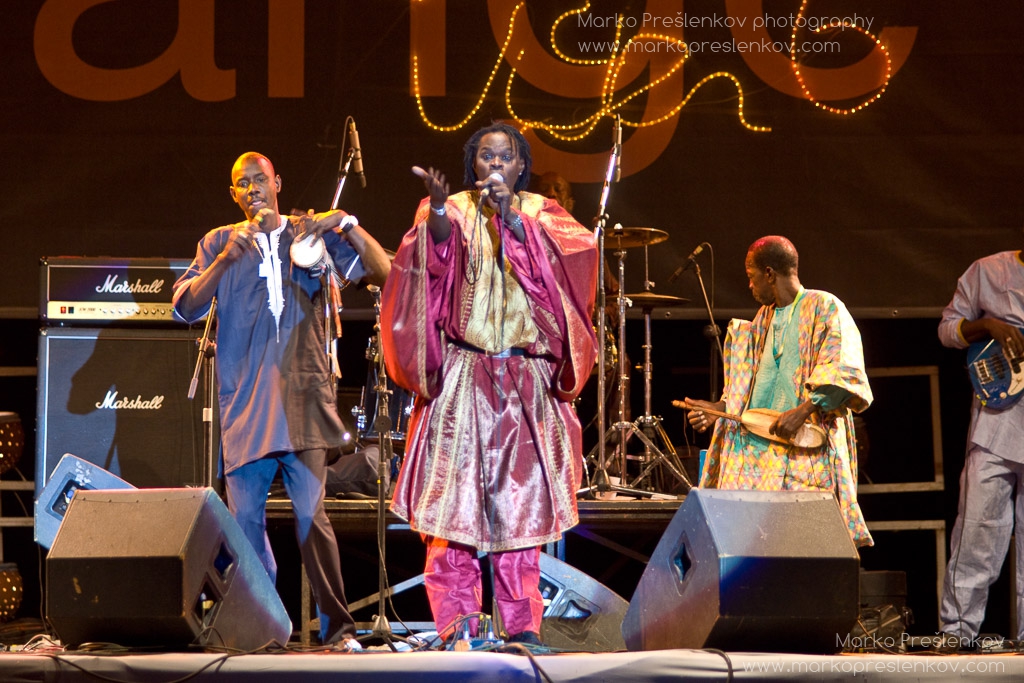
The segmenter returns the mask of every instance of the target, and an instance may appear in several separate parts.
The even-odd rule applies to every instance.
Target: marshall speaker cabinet
[[[200,389],[192,401],[186,398],[198,355],[197,340],[203,329],[188,329],[172,310],[173,283],[188,269],[189,259],[85,257],[43,257],[40,262],[40,309],[43,328],[39,337],[38,364],[36,499],[64,454],[71,454],[138,487],[177,487],[204,483],[205,448],[202,416],[206,393]],[[214,421],[219,411],[211,406]]]
[[[38,364],[36,498],[66,452],[98,466],[137,487],[180,487],[203,483],[204,447],[203,411],[206,393],[200,389],[193,400],[186,398],[198,354],[197,340],[202,331],[193,329],[99,328],[43,328],[39,337]],[[217,406],[211,406],[214,421],[218,413]],[[212,444],[212,452],[217,452],[218,444]],[[213,434],[220,433],[215,422]]]

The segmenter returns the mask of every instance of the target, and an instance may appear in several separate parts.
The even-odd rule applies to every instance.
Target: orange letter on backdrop
[[[96,67],[84,62],[74,50],[73,31],[78,18],[89,9],[111,0],[46,0],[38,13],[34,34],[34,48],[37,62],[44,77],[59,90],[77,98],[94,101],[119,101],[140,97],[162,86],[179,72],[186,92],[197,100],[211,102],[228,100],[236,95],[235,69],[218,69],[215,62],[214,0],[178,0],[178,30],[172,43],[160,56],[148,63],[135,67],[116,69]],[[269,0],[269,33],[268,96],[273,97],[299,97],[303,96],[304,28],[304,0]]]
[[[818,101],[833,101],[851,99],[871,93],[885,84],[886,73],[874,47],[872,53],[855,63],[842,68],[824,69],[801,66],[800,71],[809,94]],[[776,51],[742,51],[741,56],[753,72],[767,85],[785,94],[802,99],[806,97],[799,84],[789,55]],[[734,23],[730,31],[737,42],[759,43],[763,40],[773,41],[766,28],[755,26],[755,20],[765,15],[761,0],[726,0],[726,11],[732,16],[743,21]],[[891,63],[890,78],[903,66],[912,48],[917,32],[917,27],[886,27],[877,35],[888,50]],[[799,31],[797,41],[805,40],[800,35],[811,36],[810,30]],[[843,13],[832,7],[834,15]],[[848,3],[854,10],[857,3]]]

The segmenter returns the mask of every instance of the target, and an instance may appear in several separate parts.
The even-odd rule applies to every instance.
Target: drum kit
[[[654,228],[617,226],[606,233],[604,249],[617,257],[619,283],[625,282],[625,260],[628,249],[643,248],[644,291],[622,294],[622,287],[609,301],[617,307],[617,338],[609,329],[605,342],[605,360],[616,373],[618,406],[610,410],[602,399],[597,402],[597,411],[614,410],[613,419],[599,421],[607,426],[601,443],[588,453],[587,464],[594,464],[595,470],[589,478],[592,483],[599,474],[616,473],[621,483],[612,487],[616,492],[641,497],[661,497],[678,482],[689,488],[692,484],[687,478],[678,454],[662,425],[662,418],[652,414],[652,311],[657,308],[679,307],[689,303],[689,299],[656,293],[649,278],[649,247],[667,240],[668,233]],[[378,313],[373,335],[369,338],[366,349],[367,374],[358,405],[351,409],[360,443],[387,445],[394,449],[392,454],[399,458],[404,451],[416,395],[396,385],[387,375],[380,343],[379,288],[370,286]],[[627,354],[615,351],[616,342],[620,350],[625,349],[626,311],[630,306],[642,309],[644,322],[643,392],[643,413],[632,422],[627,419],[630,370]],[[628,454],[629,441],[634,437],[642,443],[642,454]],[[605,443],[613,450],[603,463],[596,454]],[[634,475],[628,472],[630,463],[639,463],[639,472]],[[580,492],[594,492],[596,487],[591,485]]]
[[[644,291],[623,295],[622,288],[610,299],[617,307],[617,338],[609,331],[606,337],[606,359],[611,358],[616,377],[618,405],[614,409],[613,420],[601,422],[608,425],[602,440],[614,451],[604,464],[596,457],[598,445],[588,454],[587,461],[599,471],[605,469],[618,474],[621,484],[613,487],[616,492],[645,497],[661,497],[675,485],[673,478],[688,488],[692,485],[686,476],[679,455],[662,425],[662,418],[652,414],[652,311],[657,308],[679,307],[689,303],[689,299],[656,293],[649,278],[648,247],[668,239],[668,233],[652,227],[617,227],[606,234],[605,250],[614,253],[618,261],[618,282],[624,282],[626,250],[642,247],[644,251]],[[416,395],[396,385],[387,375],[380,343],[379,288],[370,286],[378,313],[373,335],[369,338],[365,352],[367,362],[367,376],[358,404],[351,409],[360,443],[380,444],[383,436],[399,459],[404,451]],[[614,351],[617,339],[618,349],[624,349],[626,310],[629,306],[642,309],[644,322],[643,392],[643,414],[631,422],[627,419],[630,370],[627,354]],[[642,443],[643,452],[635,455],[628,454],[629,440],[634,437]],[[627,474],[630,462],[639,463],[639,472],[634,475]],[[597,411],[608,411],[605,401],[598,401]],[[592,486],[580,491],[594,491]],[[589,479],[595,480],[596,471]]]
[[[618,261],[619,290],[613,298],[618,312],[618,349],[625,349],[625,330],[626,308],[630,306],[641,307],[644,319],[644,358],[642,368],[644,384],[644,413],[631,423],[626,417],[630,368],[625,353],[617,353],[618,393],[617,419],[609,425],[600,442],[588,455],[588,462],[596,461],[597,471],[591,477],[592,482],[607,479],[607,469],[619,472],[619,484],[610,487],[614,492],[641,497],[662,497],[668,486],[660,477],[663,468],[688,489],[692,486],[676,451],[661,423],[661,418],[651,413],[651,385],[653,370],[651,359],[652,343],[651,319],[654,308],[677,307],[688,303],[688,299],[655,293],[649,275],[649,246],[668,240],[668,233],[654,228],[617,226],[605,234],[604,250],[614,252]],[[623,294],[621,285],[625,279],[625,250],[643,247],[644,263],[644,291],[633,294]],[[629,438],[635,437],[643,444],[643,455],[628,455]],[[630,480],[627,465],[630,460],[639,460],[640,472]],[[604,445],[615,446],[612,458],[600,458]],[[598,401],[597,411],[606,411],[605,401]],[[593,493],[596,487],[592,485],[580,491]],[[606,424],[602,418],[597,424]]]
[[[380,287],[371,285],[367,287],[374,300],[375,319],[374,332],[369,338],[365,352],[367,362],[367,378],[361,392],[359,404],[351,409],[360,443],[379,444],[382,435],[387,436],[390,442],[399,452],[403,454],[410,419],[417,394],[399,387],[387,374],[380,338]],[[396,255],[393,250],[383,250],[392,261]]]
[[[378,443],[382,432],[386,432],[395,448],[403,452],[409,423],[416,395],[397,386],[386,374],[380,343],[379,331],[369,338],[365,354],[368,361],[367,378],[362,391],[359,405],[352,408],[352,414],[355,420],[359,441],[366,443]],[[390,425],[382,424],[382,417],[387,417]]]

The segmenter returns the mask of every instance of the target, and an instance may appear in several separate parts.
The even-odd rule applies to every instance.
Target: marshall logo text
[[[132,410],[158,410],[162,408],[164,397],[163,395],[158,395],[149,400],[145,400],[139,395],[135,398],[126,398],[118,399],[118,391],[114,390],[109,390],[103,401],[95,404],[97,409]]]
[[[155,294],[160,292],[164,284],[164,279],[156,279],[147,284],[142,282],[141,279],[137,279],[135,283],[131,283],[126,280],[118,282],[118,276],[114,274],[110,274],[102,285],[96,287],[97,293],[106,293],[129,294],[146,293]]]

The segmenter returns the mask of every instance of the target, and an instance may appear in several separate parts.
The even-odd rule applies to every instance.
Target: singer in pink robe
[[[522,190],[529,179],[529,146],[516,129],[497,123],[478,132],[466,146],[467,183],[479,188],[450,196],[441,172],[416,169],[430,194],[418,207],[414,225],[401,244],[382,294],[382,339],[388,371],[397,384],[417,394],[406,454],[391,507],[423,535],[428,544],[426,584],[438,631],[442,632],[461,616],[480,612],[481,578],[476,550],[491,553],[499,612],[511,640],[537,643],[543,605],[539,591],[539,545],[557,540],[578,521],[575,493],[582,480],[582,429],[571,403],[589,377],[596,358],[596,338],[591,321],[596,283],[597,254],[595,237],[552,200]]]

